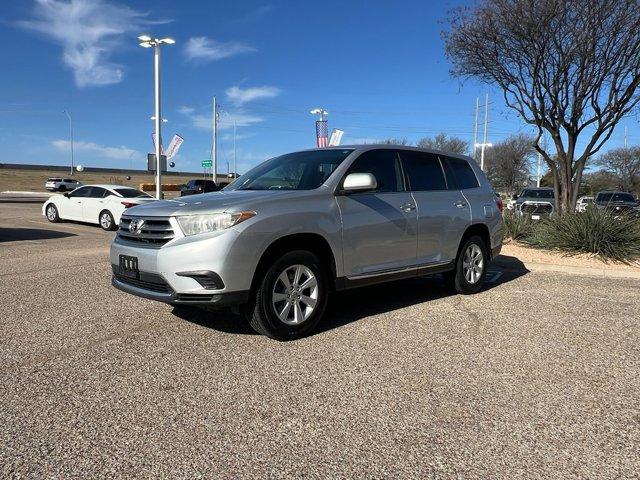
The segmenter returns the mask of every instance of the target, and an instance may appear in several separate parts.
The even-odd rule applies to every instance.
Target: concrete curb
[[[608,268],[587,267],[583,267],[532,262],[525,263],[514,257],[509,257],[499,256],[491,263],[504,269],[520,271],[524,270],[546,272],[554,272],[584,276],[593,276],[605,278],[617,278],[640,279],[640,270],[636,271],[632,271]]]

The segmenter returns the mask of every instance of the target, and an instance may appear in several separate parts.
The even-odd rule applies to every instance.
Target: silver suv
[[[139,205],[125,211],[111,248],[112,284],[124,292],[175,305],[232,306],[244,313],[254,330],[279,340],[307,335],[322,319],[330,292],[399,279],[442,272],[447,286],[462,294],[480,291],[489,261],[500,252],[502,239],[501,205],[482,171],[471,158],[415,148],[371,145],[309,150],[282,155],[262,163],[220,191]]]

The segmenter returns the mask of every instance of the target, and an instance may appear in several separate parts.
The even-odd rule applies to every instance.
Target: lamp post
[[[168,38],[156,39],[146,35],[140,35],[138,38],[140,46],[144,48],[154,48],[154,87],[155,93],[154,98],[155,108],[154,117],[156,141],[155,147],[156,167],[156,199],[162,199],[161,171],[161,147],[162,143],[161,130],[162,119],[161,114],[160,74],[160,46],[163,44],[173,45],[175,40]]]
[[[63,112],[67,117],[69,122],[69,126],[70,146],[71,160],[70,175],[73,176],[74,174],[74,148],[73,129],[72,118],[68,110],[63,110]]]

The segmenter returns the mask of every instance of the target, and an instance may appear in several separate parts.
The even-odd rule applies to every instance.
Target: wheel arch
[[[486,252],[487,256],[491,259],[492,249],[491,242],[491,238],[488,226],[483,223],[476,223],[469,226],[465,231],[460,241],[457,253],[456,258],[458,258],[461,249],[465,241],[470,237],[476,235],[480,237],[484,242],[486,246]]]
[[[278,258],[288,252],[298,250],[305,250],[314,253],[321,260],[321,265],[327,269],[328,280],[332,289],[335,287],[336,271],[336,261],[335,256],[327,239],[318,233],[296,233],[283,236],[273,241],[265,250],[260,257],[253,275],[251,286],[252,292],[256,287],[256,283],[264,274],[272,261]]]

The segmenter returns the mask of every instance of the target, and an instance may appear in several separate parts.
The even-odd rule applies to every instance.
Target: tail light
[[[125,209],[135,206],[137,204],[130,202],[126,201],[122,201],[121,204],[124,205]]]
[[[499,210],[502,213],[504,209],[504,204],[502,198],[498,197],[496,197],[496,203]]]

